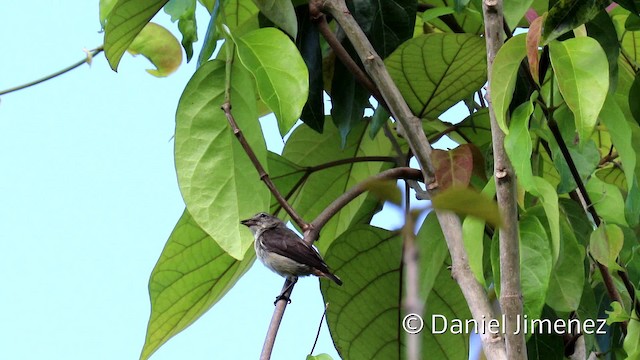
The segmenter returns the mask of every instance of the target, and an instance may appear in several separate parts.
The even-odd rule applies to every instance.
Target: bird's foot
[[[277,296],[274,302],[274,307],[278,302],[278,301],[282,300],[286,300],[287,302],[287,304],[291,304],[291,299],[283,293]]]

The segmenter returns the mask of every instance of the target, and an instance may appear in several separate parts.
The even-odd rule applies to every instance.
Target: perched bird
[[[341,279],[331,273],[327,265],[315,248],[307,244],[293,231],[286,227],[285,223],[278,218],[269,214],[262,212],[240,223],[248,227],[254,235],[255,242],[254,246],[258,258],[271,270],[288,279],[291,283],[276,300],[283,299],[290,300],[282,295],[296,282],[298,276],[314,275],[331,279],[338,285],[342,285]]]

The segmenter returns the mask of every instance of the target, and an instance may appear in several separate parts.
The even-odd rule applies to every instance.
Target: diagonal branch
[[[308,225],[291,206],[278,190],[264,169],[251,147],[246,140],[241,130],[238,126],[231,112],[231,105],[229,101],[226,101],[221,107],[225,114],[233,132],[236,137],[245,151],[245,152],[258,172],[260,178],[269,189],[272,195],[276,198],[279,203],[291,217],[301,229],[306,229]]]
[[[90,51],[85,50],[87,55],[85,58],[69,66],[54,73],[33,81],[14,87],[4,90],[0,91],[0,96],[36,85],[54,78],[58,76],[62,75],[86,63],[91,64],[92,59],[104,50],[102,45]]]
[[[406,167],[390,169],[375,175],[354,186],[335,200],[310,224],[305,223],[296,212],[281,195],[260,163],[236,122],[231,111],[231,104],[227,100],[221,107],[225,114],[234,134],[257,170],[261,179],[293,219],[299,219],[300,223],[296,221],[304,231],[304,241],[311,244],[318,239],[320,230],[335,214],[351,201],[368,189],[367,185],[373,180],[410,179],[417,180],[422,178],[420,171]],[[281,300],[277,301],[267,333],[261,354],[260,360],[270,359],[275,340],[287,303],[283,298],[290,298],[294,285],[287,279],[284,284],[282,290],[288,289]],[[389,160],[387,159],[377,158],[374,160]]]
[[[507,357],[511,359],[527,359],[526,343],[524,333],[519,331],[523,312],[522,294],[520,280],[519,228],[518,223],[517,186],[515,171],[506,153],[504,146],[505,135],[498,125],[491,99],[491,90],[493,75],[493,63],[496,55],[503,42],[504,20],[502,10],[502,0],[483,0],[483,9],[487,55],[488,79],[487,97],[489,108],[494,160],[494,173],[496,185],[496,192],[500,213],[504,221],[499,233],[500,263],[501,280],[500,303],[505,319],[505,338]]]
[[[391,78],[384,64],[347,8],[344,0],[311,0],[316,2],[324,12],[328,12],[335,18],[346,34],[359,56],[368,74],[376,85],[394,117],[402,128],[405,137],[417,159],[426,183],[427,189],[433,192],[437,189],[437,184],[434,179],[434,169],[430,159],[432,149],[422,128],[420,119],[413,114]],[[435,211],[442,227],[452,259],[452,275],[459,284],[475,320],[480,324],[487,325],[486,319],[495,319],[494,313],[486,293],[473,274],[470,269],[462,240],[462,230],[460,220],[455,214],[445,211]],[[500,337],[481,328],[481,338],[487,359],[502,359],[506,358],[504,346]]]

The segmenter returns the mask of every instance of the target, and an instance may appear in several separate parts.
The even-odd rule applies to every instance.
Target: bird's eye
[[[264,218],[268,215],[265,213],[260,213],[260,215],[258,215],[262,218]]]

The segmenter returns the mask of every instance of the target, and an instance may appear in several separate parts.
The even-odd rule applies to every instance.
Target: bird
[[[342,280],[331,272],[318,251],[312,246],[306,243],[279,218],[264,212],[261,212],[248,219],[239,222],[248,227],[253,234],[255,241],[254,245],[257,256],[267,268],[286,278],[290,283],[276,299],[276,303],[281,299],[290,300],[285,294],[297,280],[301,276],[313,275],[330,279],[338,285],[343,285]]]

